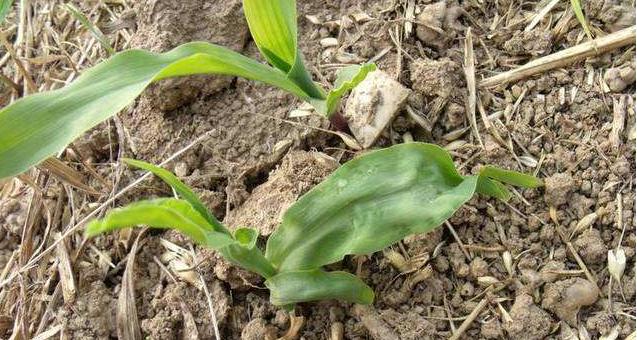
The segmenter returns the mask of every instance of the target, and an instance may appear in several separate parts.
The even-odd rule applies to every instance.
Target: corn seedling
[[[593,38],[593,36],[589,26],[588,21],[582,9],[582,6],[580,0],[570,0],[571,4],[571,7],[573,10],[577,19],[582,27],[585,33],[591,41]]]
[[[224,47],[204,42],[187,43],[165,53],[157,54],[142,50],[130,50],[119,53],[86,71],[71,84],[61,89],[29,96],[21,99],[0,111],[0,178],[17,175],[61,150],[81,134],[120,111],[129,104],[152,82],[168,78],[198,74],[214,74],[236,76],[263,82],[287,91],[312,104],[317,111],[328,116],[335,112],[342,96],[364,79],[367,73],[375,69],[375,64],[353,65],[339,70],[333,90],[327,91],[313,81],[303,62],[297,43],[296,0],[243,0],[243,9],[253,38],[262,55],[271,66],[263,64]],[[4,6],[12,1],[0,0]]]
[[[128,164],[150,171],[170,185],[181,198],[164,198],[142,201],[109,212],[103,219],[93,221],[87,226],[86,235],[92,236],[122,228],[144,225],[151,227],[176,229],[200,245],[217,250],[227,259],[237,265],[261,275],[270,291],[271,304],[290,307],[300,302],[330,299],[336,299],[363,304],[373,303],[374,291],[355,275],[341,271],[325,271],[323,267],[343,260],[345,256],[367,254],[381,250],[412,234],[425,233],[439,226],[476,193],[475,192],[506,201],[511,195],[503,183],[530,188],[543,185],[537,178],[517,172],[486,166],[476,176],[463,176],[458,173],[447,151],[435,145],[420,143],[407,143],[367,153],[344,164],[326,179],[303,196],[284,213],[281,224],[269,238],[264,252],[257,246],[258,230],[249,228],[240,228],[232,232],[216,219],[189,188],[168,171],[141,161],[127,160]]]
[[[1,24],[9,13],[13,4],[13,0],[0,0],[0,24]]]

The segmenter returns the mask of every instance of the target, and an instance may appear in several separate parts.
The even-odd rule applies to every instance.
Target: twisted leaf
[[[187,185],[182,182],[171,172],[162,168],[152,164],[138,160],[130,159],[123,159],[128,164],[150,172],[160,178],[174,189],[179,195],[182,198],[189,202],[196,211],[208,221],[215,231],[221,232],[229,234],[229,232],[218,220],[214,215],[212,215],[199,198]]]

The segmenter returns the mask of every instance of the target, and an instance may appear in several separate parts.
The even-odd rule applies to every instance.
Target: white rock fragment
[[[401,109],[411,91],[406,88],[392,78],[384,72],[377,70],[368,74],[364,81],[362,82],[353,90],[346,103],[344,115],[352,132],[363,148],[368,148],[373,144]]]
[[[320,40],[320,42],[321,46],[326,47],[331,47],[338,46],[338,41],[337,39],[332,37],[327,37],[329,38],[324,38]]]

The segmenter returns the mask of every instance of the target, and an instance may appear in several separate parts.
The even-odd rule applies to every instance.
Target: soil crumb
[[[575,278],[571,279],[559,281],[554,283],[550,283],[545,286],[542,303],[543,307],[551,311],[562,320],[573,326],[577,326],[577,315],[581,307],[587,306],[591,305],[597,301],[599,294],[599,289],[593,283],[581,278]]]
[[[229,212],[224,221],[225,224],[232,228],[245,227],[257,228],[262,236],[269,236],[281,222],[283,213],[302,195],[319,183],[338,167],[338,162],[325,154],[317,152],[292,151],[283,158],[281,164],[274,170],[270,174],[267,182],[255,188],[248,199],[239,207]]]
[[[515,301],[509,313],[512,319],[511,321],[505,323],[504,327],[511,339],[518,339],[539,340],[543,339],[551,332],[554,322],[550,315],[545,311],[533,303],[533,299],[530,295],[522,294],[517,296]]]
[[[57,316],[58,322],[64,325],[65,333],[69,339],[109,339],[117,336],[116,327],[116,300],[112,295],[111,290],[105,286],[103,282],[99,281],[93,281],[78,291],[76,301],[71,305],[65,306],[58,311]]]

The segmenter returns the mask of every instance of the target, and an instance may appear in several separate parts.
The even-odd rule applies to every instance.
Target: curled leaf
[[[539,179],[533,176],[518,172],[499,168],[492,166],[484,166],[480,172],[480,176],[482,176],[508,184],[520,187],[529,188],[535,188],[543,186],[543,182]]]
[[[254,229],[250,228],[238,228],[234,233],[234,237],[237,242],[246,248],[251,249],[255,247],[258,237],[258,231]]]

